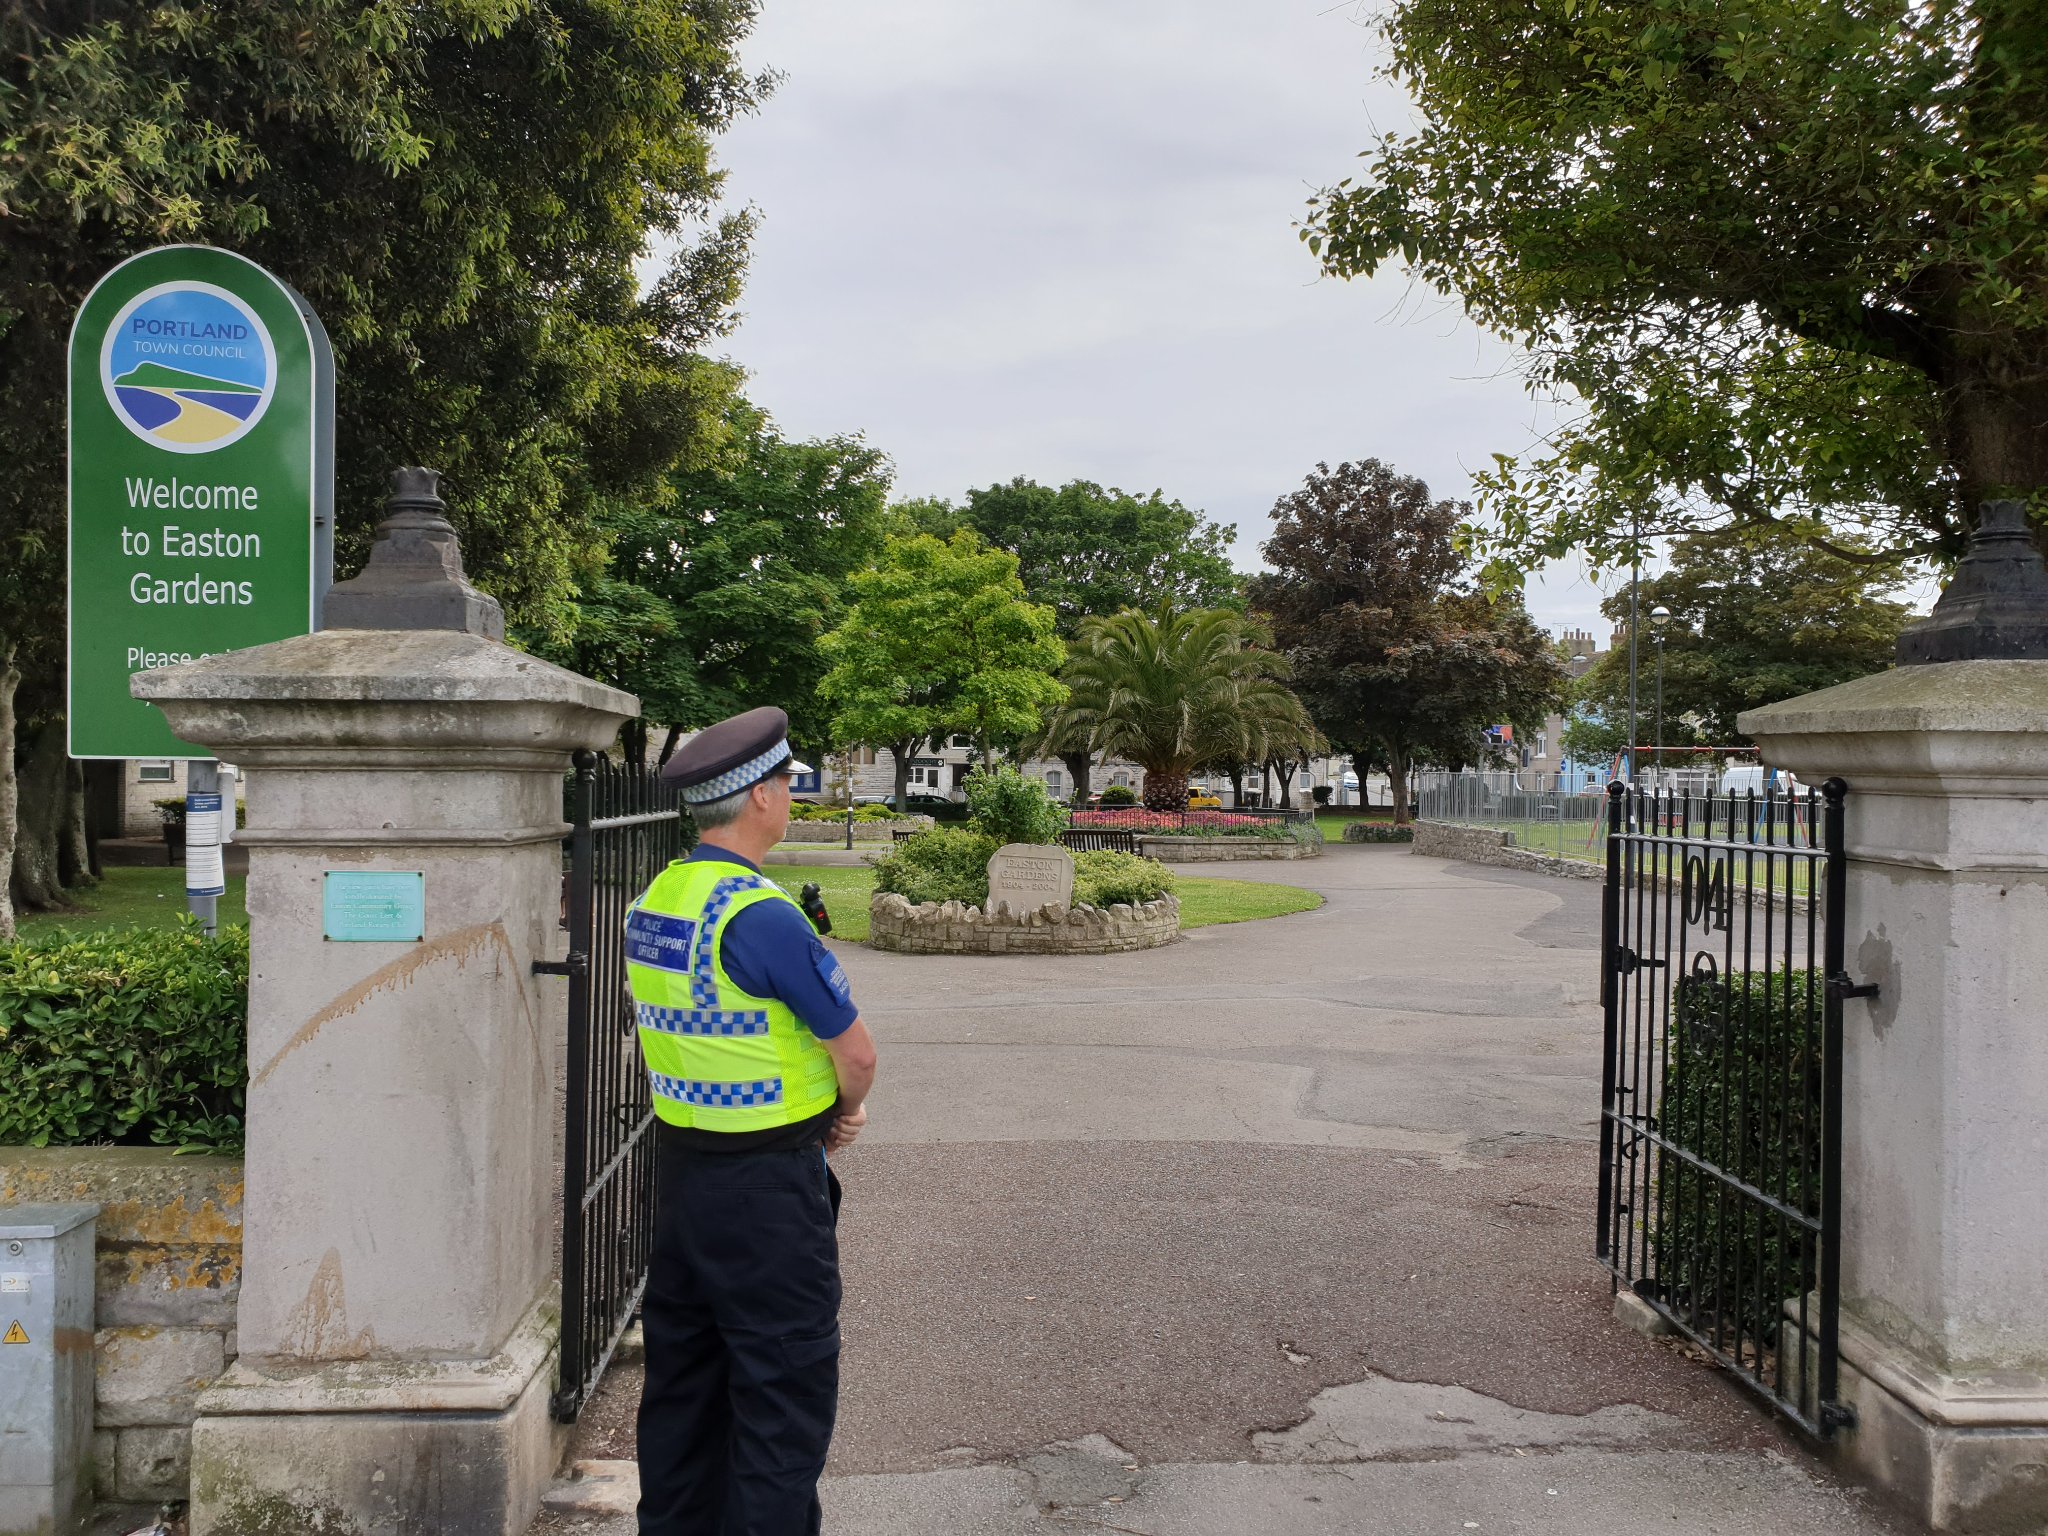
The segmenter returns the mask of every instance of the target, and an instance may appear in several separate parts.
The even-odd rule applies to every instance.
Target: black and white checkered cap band
[[[758,756],[709,780],[683,787],[682,794],[686,804],[698,805],[720,800],[748,789],[792,755],[788,742],[784,739]]]

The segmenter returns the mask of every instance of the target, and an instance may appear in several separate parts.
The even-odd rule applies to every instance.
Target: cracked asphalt
[[[1600,1033],[1595,965],[1600,885],[1413,857],[1399,847],[1332,847],[1321,861],[1213,871],[1315,886],[1327,903],[1314,913],[1200,930],[1164,950],[1094,959],[905,957],[838,945],[882,1054],[870,1131],[840,1164],[845,1300],[841,1419],[825,1486],[828,1531],[856,1536],[1026,1536],[1101,1530],[1152,1536],[1319,1536],[1361,1532],[1698,1533],[1876,1536],[1910,1529],[1827,1472],[1732,1384],[1671,1342],[1646,1339],[1613,1323],[1607,1279],[1591,1258]],[[572,1456],[629,1460],[638,1371],[618,1367],[585,1413]],[[630,1516],[547,1515],[534,1530],[627,1536]]]

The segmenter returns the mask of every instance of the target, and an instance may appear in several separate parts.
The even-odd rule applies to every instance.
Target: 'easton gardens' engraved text
[[[1021,914],[1052,904],[1063,907],[1071,905],[1075,870],[1071,856],[1063,847],[1013,843],[999,849],[990,859],[988,911],[993,912],[1006,902],[1012,914]]]

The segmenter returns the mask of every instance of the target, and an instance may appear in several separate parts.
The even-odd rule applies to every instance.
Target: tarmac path
[[[1403,848],[1334,846],[1319,861],[1201,871],[1315,886],[1328,899],[1310,914],[1202,929],[1161,950],[1092,959],[905,957],[838,945],[882,1054],[870,1130],[838,1166],[845,1184],[842,1408],[824,1495],[835,1536],[1087,1536],[1335,1536],[1339,1533],[1768,1533],[1783,1536],[1875,1536],[1909,1529],[1844,1487],[1717,1371],[1612,1322],[1608,1279],[1591,1258],[1600,1032],[1595,964],[1600,885],[1410,856]],[[576,1456],[630,1459],[638,1371],[616,1368],[583,1419]],[[549,1515],[535,1530],[627,1536],[629,1516]]]

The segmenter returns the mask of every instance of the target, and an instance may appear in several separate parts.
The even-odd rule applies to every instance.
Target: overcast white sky
[[[1156,488],[1238,529],[1237,563],[1255,568],[1271,507],[1318,462],[1375,455],[1457,497],[1493,452],[1524,449],[1544,414],[1525,394],[1509,351],[1465,322],[1456,306],[1390,272],[1370,282],[1324,282],[1294,229],[1314,188],[1345,176],[1376,125],[1397,126],[1407,105],[1372,78],[1374,39],[1351,0],[767,0],[747,58],[786,75],[764,110],[721,141],[730,203],[754,205],[763,217],[732,355],[752,373],[748,393],[794,437],[859,431],[897,464],[897,494],[948,496],[1021,474],[1052,485],[1078,476],[1140,492]],[[1555,568],[1530,585],[1538,621],[1603,629],[1596,590],[1572,568]]]

